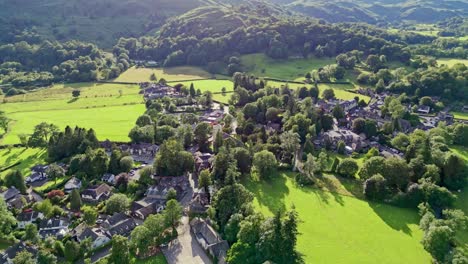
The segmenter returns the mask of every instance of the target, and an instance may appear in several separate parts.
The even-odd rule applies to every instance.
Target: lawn
[[[370,97],[358,94],[351,92],[355,87],[351,84],[322,84],[322,83],[318,85],[319,87],[320,97],[325,89],[333,89],[337,99],[345,100],[349,100],[353,99],[357,96],[362,99],[368,102],[370,101]],[[275,81],[267,81],[267,86],[276,87],[280,87],[287,84],[290,89],[297,89],[303,87],[312,87],[308,84],[290,83]]]
[[[83,83],[75,84],[60,84],[46,89],[42,89],[28,94],[4,98],[4,103],[0,105],[0,110],[5,112],[11,120],[8,133],[1,140],[1,144],[12,144],[19,143],[18,134],[29,134],[33,132],[34,126],[42,122],[53,123],[62,129],[67,126],[77,126],[94,129],[99,140],[129,141],[128,134],[138,116],[145,112],[144,100],[140,94],[138,85]],[[77,89],[81,91],[80,98],[72,98],[72,91]]]
[[[451,112],[451,114],[453,114],[456,119],[468,120],[468,113],[460,112]]]
[[[189,87],[193,83],[195,90],[200,89],[201,92],[209,91],[213,93],[213,98],[215,101],[227,104],[232,95],[234,83],[230,80],[197,80],[199,81],[172,82],[169,84],[174,85],[179,83],[185,85],[183,86]],[[226,93],[222,94],[222,87],[226,88]]]
[[[135,258],[133,258],[131,263],[134,264],[167,264],[167,260],[165,258],[163,254],[159,254],[157,255],[144,260],[140,260]]]
[[[443,65],[443,64],[448,66],[451,67],[458,63],[460,63],[464,64],[468,66],[468,59],[458,59],[444,58],[440,58],[442,59],[437,59],[438,66],[439,65]]]
[[[288,80],[294,80],[299,77],[303,77],[306,73],[320,68],[330,64],[335,64],[335,58],[320,58],[312,57],[305,59],[295,59],[277,60],[269,57],[262,53],[255,54],[245,55],[240,57],[242,66],[247,73],[255,75],[257,77],[267,77]]]
[[[154,73],[156,76],[157,80],[163,78],[167,81],[191,80],[212,78],[212,74],[198,67],[188,66],[179,66],[181,67],[161,68],[140,68],[132,67],[123,73],[113,81],[118,82],[127,82],[131,83],[144,82],[149,82],[151,74]]]
[[[419,216],[415,210],[404,209],[382,204],[369,202],[331,192],[326,192],[312,188],[299,188],[284,174],[282,174],[270,183],[260,183],[246,182],[247,188],[255,194],[255,206],[263,213],[270,216],[277,210],[284,210],[294,205],[299,214],[301,221],[299,228],[298,249],[304,256],[305,263],[375,263],[376,259],[381,263],[431,263],[431,257],[423,248],[420,242],[423,232],[418,228]]]
[[[1,168],[3,168],[11,166],[18,162],[22,162],[21,163],[7,170],[0,172],[0,178],[3,178],[7,173],[13,169],[21,171],[23,175],[27,176],[30,172],[30,168],[38,164],[45,164],[47,156],[47,153],[45,149],[17,148],[10,149],[4,149],[0,151],[0,164]]]

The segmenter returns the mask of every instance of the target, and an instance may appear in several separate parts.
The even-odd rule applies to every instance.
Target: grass
[[[144,260],[140,260],[140,259],[133,258],[131,263],[136,264],[166,264],[168,263],[163,254],[159,254],[157,255]]]
[[[304,256],[305,263],[375,263],[376,258],[382,263],[431,263],[431,256],[425,251],[420,243],[422,232],[418,227],[419,217],[416,211],[377,203],[372,203],[351,197],[331,192],[327,192],[312,188],[301,188],[295,185],[290,178],[290,174],[282,173],[269,183],[246,182],[247,188],[255,194],[255,206],[263,213],[271,217],[276,210],[286,210],[294,204],[301,220],[299,227],[298,249]]]
[[[451,112],[451,114],[453,114],[456,119],[468,120],[468,113],[460,112]]]
[[[4,241],[0,241],[0,252],[4,251],[6,249],[12,245],[13,244],[8,243]]]
[[[171,82],[171,85],[174,85],[180,83],[189,88],[192,83],[193,83],[195,90],[200,89],[201,92],[209,91],[213,93],[213,99],[218,102],[227,104],[231,96],[232,91],[233,93],[233,89],[234,83],[230,80],[197,80],[199,81]],[[226,93],[222,95],[222,87],[226,88]]]
[[[280,60],[272,59],[264,54],[256,53],[258,54],[253,54],[241,56],[240,59],[245,71],[258,77],[266,77],[290,80],[294,80],[299,77],[303,77],[306,73],[316,69],[318,69],[327,65],[336,63],[334,58],[320,58],[312,57],[305,59],[292,59]]]
[[[61,177],[63,178],[59,178],[56,180],[52,180],[47,182],[43,185],[39,187],[34,188],[36,191],[43,192],[48,189],[51,188],[58,189],[57,186],[59,186],[70,179],[70,177]]]
[[[437,59],[437,60],[438,65],[443,65],[443,64],[448,66],[449,67],[453,67],[455,64],[460,63],[464,64],[468,66],[468,59],[458,59],[444,58],[440,58],[442,59]]]
[[[354,99],[357,95],[360,99],[364,99],[366,102],[370,102],[370,97],[350,92],[354,90],[354,86],[351,84],[319,84],[320,97],[322,97],[323,91],[326,89],[333,89],[337,99],[345,100],[349,100]],[[292,89],[298,89],[302,87],[311,87],[311,85],[306,84],[290,83],[275,81],[267,81],[267,85],[274,87],[279,87],[286,84]]]
[[[128,134],[138,116],[142,114],[145,110],[144,102],[137,85],[80,83],[69,85],[56,85],[50,88],[36,91],[32,93],[5,98],[7,102],[0,105],[0,110],[5,112],[8,118],[12,119],[8,132],[1,141],[2,144],[12,144],[19,143],[18,134],[29,134],[33,132],[34,126],[42,122],[54,123],[62,129],[66,126],[77,126],[94,129],[100,140],[129,141]],[[82,92],[79,98],[73,99],[70,92],[77,88]]]
[[[113,81],[120,82],[127,82],[131,83],[142,82],[149,82],[151,74],[155,74],[158,80],[162,78],[169,82],[172,81],[188,80],[203,79],[211,78],[213,75],[198,67],[188,66],[179,66],[181,67],[161,68],[139,68],[133,67],[129,69],[123,73],[117,78]]]
[[[25,177],[30,173],[30,168],[38,164],[45,164],[47,156],[47,152],[45,149],[17,148],[10,149],[4,149],[0,151],[0,160],[1,168],[3,168],[11,166],[18,162],[22,162],[20,164],[14,167],[4,171],[0,172],[0,178],[2,178],[10,171],[14,169],[22,172]]]

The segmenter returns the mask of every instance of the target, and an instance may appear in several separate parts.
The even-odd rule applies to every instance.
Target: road
[[[190,231],[189,219],[187,216],[183,216],[181,220],[181,225],[177,229],[179,235],[178,238],[170,242],[170,243],[167,247],[161,248],[164,254],[168,263],[171,264],[212,264],[211,260],[192,235]]]

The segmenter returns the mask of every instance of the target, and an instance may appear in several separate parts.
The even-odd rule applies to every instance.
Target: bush
[[[387,182],[385,178],[381,175],[380,174],[376,174],[364,182],[364,194],[368,199],[373,200],[384,200],[387,194]]]
[[[346,177],[350,177],[354,178],[359,168],[357,162],[354,160],[350,158],[345,158],[347,159],[343,159],[339,164],[337,168],[337,173],[341,175]]]
[[[315,183],[313,179],[313,178],[301,173],[297,173],[295,177],[295,180],[297,184],[303,186],[301,185],[307,186],[314,185]]]

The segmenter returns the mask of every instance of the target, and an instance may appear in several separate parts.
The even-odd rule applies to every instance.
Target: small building
[[[207,194],[203,192],[198,192],[200,193],[194,193],[189,205],[189,211],[190,213],[201,214],[206,213],[209,207],[208,195]]]
[[[162,212],[165,208],[165,200],[153,199],[146,197],[141,200],[137,201],[134,201],[131,206],[131,214],[135,217],[142,220],[146,219],[149,215],[154,214],[156,214]]]
[[[418,105],[417,111],[418,113],[423,114],[429,114],[431,109],[429,106],[424,105],[420,105],[419,107]]]
[[[97,203],[108,199],[112,194],[112,188],[108,185],[104,183],[96,186],[92,186],[87,189],[82,191],[81,196],[82,200],[86,202],[93,203]]]
[[[197,174],[198,173],[203,170],[206,169],[207,169],[211,170],[214,158],[214,155],[210,153],[202,153],[198,151],[194,154],[195,166]]]
[[[2,193],[0,194],[7,203],[11,200],[18,195],[20,195],[20,191],[18,190],[13,186],[12,186]]]
[[[30,253],[35,257],[38,251],[36,247],[31,246],[27,245],[22,241],[8,248],[3,252],[0,252],[0,263],[5,264],[13,264],[13,260],[16,256],[17,254],[21,252],[26,251]]]
[[[115,178],[116,178],[114,174],[110,173],[106,173],[102,176],[101,181],[102,181],[112,185],[115,185]]]
[[[109,233],[111,237],[115,235],[129,236],[132,230],[136,227],[136,223],[134,219],[122,213],[116,213],[110,217],[105,221],[103,222],[102,227]]]
[[[200,218],[194,218],[190,223],[191,231],[194,235],[197,241],[203,249],[209,253],[213,258],[217,259],[219,264],[223,264],[226,263],[226,258],[229,247],[228,242],[224,240],[223,241],[221,237],[208,222]]]
[[[46,180],[47,179],[47,175],[45,173],[33,172],[25,179],[26,184],[29,184],[37,182]]]
[[[90,238],[92,242],[92,249],[98,248],[99,247],[111,241],[111,238],[103,229],[99,228],[93,228],[87,227],[82,230],[81,230],[77,233],[75,233],[74,238],[80,243],[84,240],[88,238]]]
[[[43,219],[44,215],[40,212],[38,212],[34,211],[30,209],[25,211],[24,211],[17,215],[17,224],[19,229],[24,229],[26,225],[30,224],[34,222],[39,219]]]
[[[76,177],[72,177],[65,185],[64,187],[64,191],[67,193],[71,193],[74,189],[80,189],[82,185],[81,181],[77,178]]]
[[[42,220],[39,226],[39,235],[43,238],[45,238],[51,236],[56,237],[60,239],[64,237],[69,231],[68,226],[69,224],[67,220],[62,218],[56,217],[57,218],[46,219]]]

